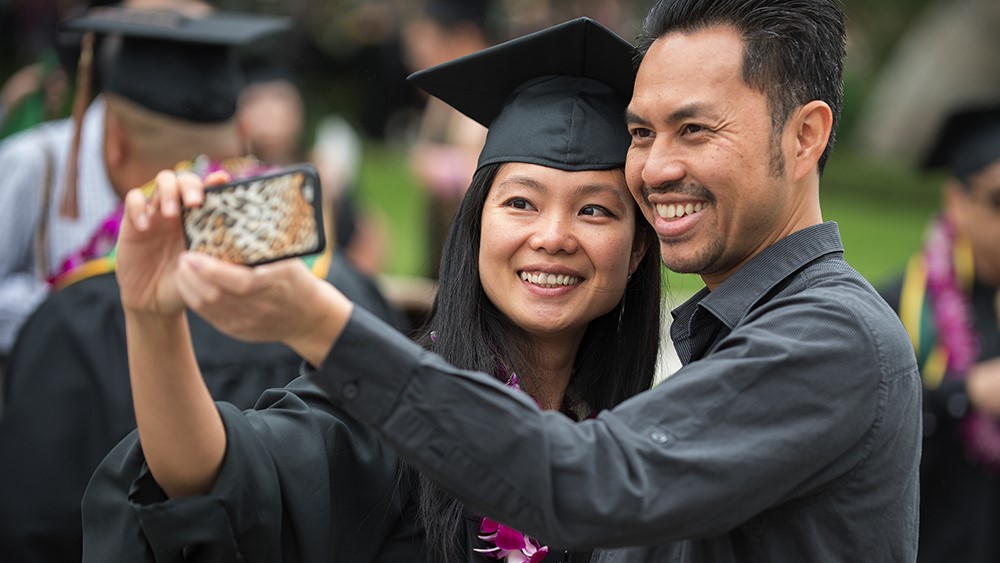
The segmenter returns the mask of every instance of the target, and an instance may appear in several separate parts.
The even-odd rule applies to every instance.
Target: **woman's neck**
[[[582,335],[580,338],[559,338],[538,340],[536,349],[537,357],[533,365],[533,376],[529,382],[522,381],[526,391],[532,396],[543,410],[558,410],[562,408],[565,393],[573,374],[573,368],[576,355]]]

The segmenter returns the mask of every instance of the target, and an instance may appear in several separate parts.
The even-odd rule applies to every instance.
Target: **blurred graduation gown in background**
[[[26,321],[9,359],[0,432],[0,561],[80,561],[82,548],[81,501],[86,486],[99,462],[135,425],[129,381],[124,324],[112,253],[93,257],[60,274],[55,290]],[[105,89],[153,111],[193,123],[213,123],[233,119],[241,83],[233,47],[287,26],[283,19],[219,12],[195,20],[167,12],[157,13],[97,7],[82,18],[69,22],[69,28],[113,34],[123,43],[104,74]],[[239,409],[252,407],[265,389],[283,386],[298,375],[301,360],[291,349],[279,344],[243,343],[221,334],[194,314],[189,314],[193,344],[207,386],[214,398],[227,401]],[[332,282],[357,303],[402,328],[399,314],[386,302],[373,282],[355,270],[348,261],[329,252],[308,258],[314,273]],[[106,537],[107,542],[119,542],[121,537]]]

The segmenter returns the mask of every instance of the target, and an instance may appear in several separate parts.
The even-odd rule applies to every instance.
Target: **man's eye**
[[[707,130],[707,128],[701,125],[697,124],[686,124],[681,131],[685,134],[696,134]]]
[[[647,139],[652,137],[653,132],[647,128],[637,127],[631,130],[630,132],[633,138],[638,139]]]
[[[582,208],[580,214],[589,216],[610,217],[614,215],[606,208],[602,206],[598,205],[589,205]]]
[[[1000,213],[1000,188],[987,194],[986,200],[988,204],[992,209],[996,213]]]

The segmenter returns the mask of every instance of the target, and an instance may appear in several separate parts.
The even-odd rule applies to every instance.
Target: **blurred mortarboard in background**
[[[963,181],[972,175],[1000,159],[1000,103],[988,105],[964,106],[954,111],[947,117],[939,131],[931,148],[921,165],[927,169],[943,168],[948,170],[950,174]]]
[[[486,143],[480,155],[478,167],[497,162],[527,162],[569,171],[617,168],[623,166],[630,138],[625,125],[624,112],[631,97],[634,79],[632,45],[590,18],[578,18],[412,74],[407,80],[488,128]]]
[[[428,17],[441,24],[447,26],[463,23],[472,23],[481,29],[485,29],[489,10],[489,0],[427,0],[424,10]]]
[[[119,6],[100,6],[64,23],[64,29],[75,31],[90,31],[110,37],[121,37],[117,45],[104,45],[111,50],[102,62],[103,90],[114,93],[152,111],[191,122],[210,123],[226,121],[234,116],[240,91],[244,82],[235,48],[289,27],[290,20],[284,18],[213,10],[200,17],[191,17],[173,11],[123,8]]]
[[[70,144],[60,215],[72,218],[78,217],[77,182],[79,151],[83,114],[89,101],[94,74],[99,74],[101,90],[119,95],[153,112],[194,123],[219,123],[234,118],[243,81],[235,48],[290,26],[289,19],[242,13],[216,11],[204,2],[190,2],[177,7],[190,12],[99,5],[93,6],[81,15],[67,19],[62,26],[63,33],[81,34],[80,62],[77,69],[77,86],[73,106],[74,133]],[[95,34],[102,37],[101,52],[95,57]],[[101,68],[93,73],[94,65]]]

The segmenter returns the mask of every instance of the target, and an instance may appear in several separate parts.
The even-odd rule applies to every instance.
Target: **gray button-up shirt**
[[[415,466],[474,507],[549,544],[570,547],[643,546],[598,552],[600,561],[874,561],[913,561],[916,549],[921,413],[920,383],[912,347],[896,315],[861,276],[845,262],[836,224],[827,222],[793,234],[755,256],[714,291],[703,290],[675,311],[671,333],[684,366],[659,386],[579,424],[558,413],[541,411],[525,394],[511,391],[490,376],[456,369],[358,310],[315,377],[334,403],[374,428]]]

